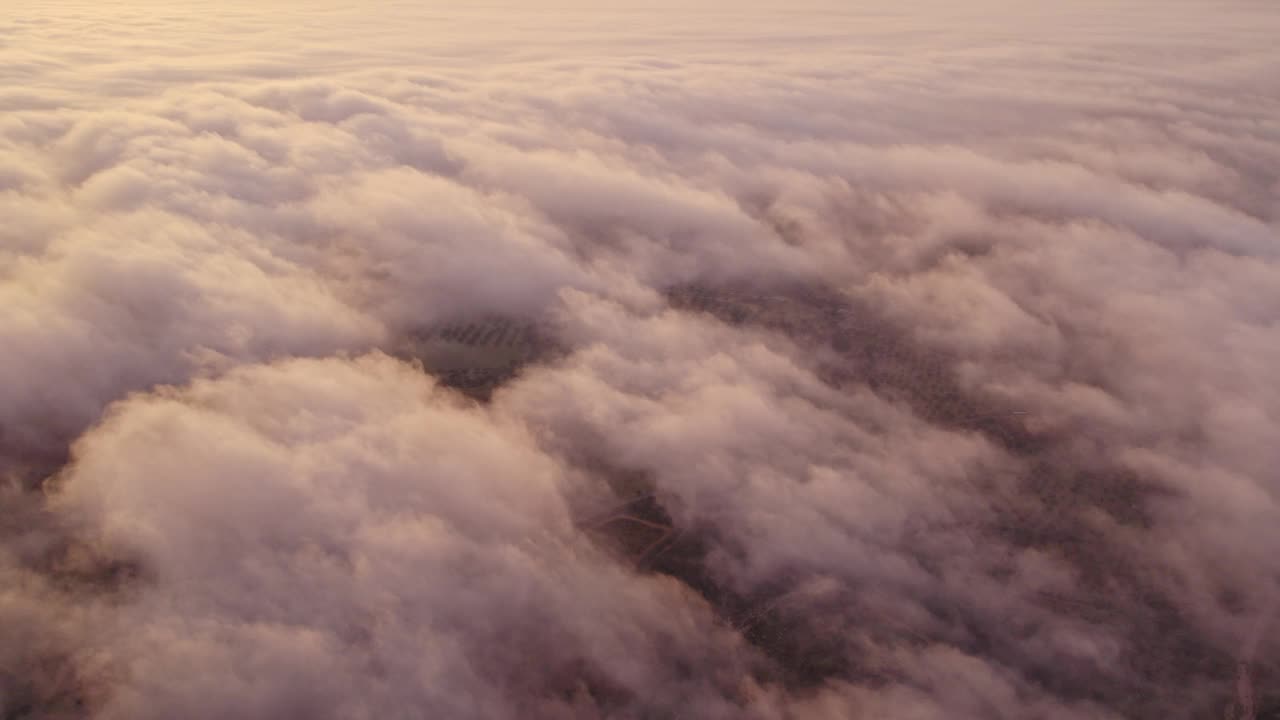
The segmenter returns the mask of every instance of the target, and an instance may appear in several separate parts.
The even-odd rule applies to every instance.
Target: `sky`
[[[0,718],[385,719],[1119,720],[1280,717],[1280,276],[1280,6],[1247,0],[718,2],[338,2],[334,0],[33,2],[0,8],[0,699]],[[479,389],[439,366],[441,327],[474,327],[471,355],[523,359]]]

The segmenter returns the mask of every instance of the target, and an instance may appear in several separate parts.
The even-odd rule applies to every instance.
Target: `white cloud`
[[[1263,4],[1182,2],[861,6],[696,3],[676,8],[306,4],[230,3],[200,10],[144,0],[91,10],[66,4],[0,14],[0,473],[0,715],[55,717],[754,717],[1055,718],[1221,716],[1245,663],[1263,704],[1277,702],[1278,641],[1261,633],[1277,592],[1280,333],[1280,130],[1278,16]],[[497,315],[553,323],[558,350],[478,404],[436,385],[421,368],[391,358],[411,332],[438,322]],[[623,506],[632,529],[581,521],[637,491],[657,498]]]

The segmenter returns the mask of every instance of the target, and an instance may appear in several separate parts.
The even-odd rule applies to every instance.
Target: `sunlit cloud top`
[[[229,2],[210,7],[153,1],[112,3],[45,2],[0,9],[0,682],[0,716],[56,718],[896,718],[929,719],[1266,718],[1280,706],[1278,598],[1280,418],[1280,13],[1266,2],[894,3],[447,3]]]

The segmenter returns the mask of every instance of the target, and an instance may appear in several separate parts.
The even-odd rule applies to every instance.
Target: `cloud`
[[[6,717],[1105,718],[1263,716],[1279,703],[1280,651],[1272,626],[1277,594],[1280,334],[1280,115],[1275,13],[1258,3],[1080,4],[1051,9],[1000,2],[792,8],[707,2],[661,11],[617,3],[589,8],[261,7],[235,2],[195,15],[165,2],[80,11],[65,6],[0,18],[0,566],[0,713]],[[480,392],[436,372],[433,357],[477,357],[493,345],[514,359]]]
[[[522,429],[440,390],[418,369],[378,354],[354,360],[301,360],[235,370],[223,378],[124,402],[83,442],[54,502],[59,512],[84,523],[82,530],[110,554],[138,558],[155,585],[95,634],[103,660],[129,677],[100,711],[104,717],[351,716],[412,713],[472,717],[590,715],[623,698],[648,697],[654,708],[697,708],[702,717],[730,717],[736,670],[748,653],[712,617],[696,596],[671,581],[632,574],[595,549],[576,531],[561,491],[561,472]],[[679,670],[710,662],[723,664],[708,676]]]

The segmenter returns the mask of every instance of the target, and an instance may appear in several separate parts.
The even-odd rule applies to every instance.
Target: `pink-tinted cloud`
[[[5,717],[482,718],[1075,718],[1264,717],[1279,704],[1280,650],[1273,628],[1280,540],[1280,384],[1280,128],[1278,15],[1262,3],[943,4],[635,7],[258,6],[239,2],[195,11],[156,0],[95,9],[62,3],[0,12],[0,649],[0,714]],[[466,389],[433,363],[489,353],[511,367]]]

